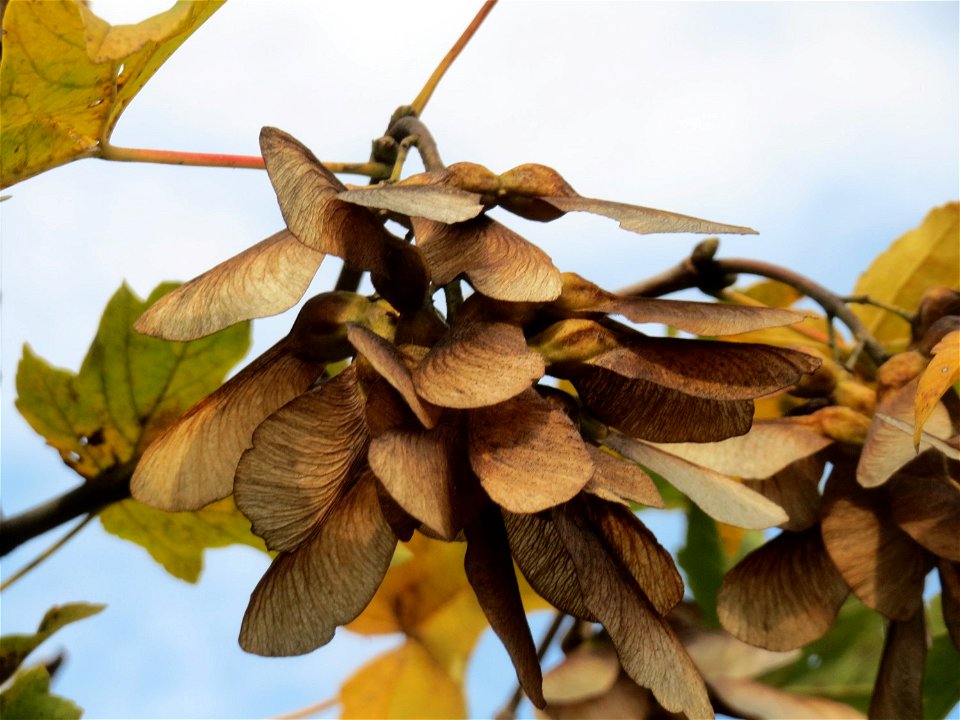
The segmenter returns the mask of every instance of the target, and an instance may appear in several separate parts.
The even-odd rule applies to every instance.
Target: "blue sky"
[[[625,201],[757,228],[760,236],[723,239],[720,253],[786,264],[839,292],[849,292],[871,259],[930,209],[960,196],[957,3],[696,3],[506,2],[498,6],[438,90],[423,117],[434,132],[445,161],[473,160],[501,172],[526,161],[552,164],[581,194]],[[16,365],[24,342],[59,367],[78,368],[107,300],[124,279],[143,297],[161,280],[188,279],[279,229],[283,223],[266,175],[260,172],[144,166],[88,160],[63,167],[15,186],[2,206],[2,505],[10,515],[71,488],[77,481],[18,415],[13,405]],[[123,116],[113,140],[120,145],[255,155],[259,127],[271,124],[292,132],[325,160],[363,160],[396,105],[410,101],[480,3],[382,4],[231,0],[158,73]],[[235,646],[240,617],[268,559],[244,547],[209,552],[206,573],[195,587],[169,577],[140,549],[90,526],[56,557],[2,595],[2,632],[30,631],[50,605],[76,600],[107,602],[107,612],[61,631],[40,653],[69,652],[56,689],[88,709],[87,717],[260,717],[283,713],[335,694],[343,677],[393,641],[340,634],[334,644],[302,658],[271,660],[246,655]],[[695,236],[635,236],[602,218],[570,216],[544,227],[512,218],[507,222],[546,249],[558,264],[614,290],[677,263],[697,241]],[[513,691],[512,669],[489,634],[482,642],[469,679],[475,716],[489,715]],[[113,21],[130,22],[164,8],[165,2],[93,2]],[[263,351],[289,328],[294,312],[256,323],[254,354]],[[5,576],[53,541],[51,535],[2,559]],[[656,528],[669,547],[680,543],[680,524],[665,518]],[[326,261],[312,291],[331,288],[338,264]]]

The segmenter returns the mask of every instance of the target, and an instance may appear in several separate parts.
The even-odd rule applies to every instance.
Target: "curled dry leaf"
[[[231,494],[237,465],[257,426],[279,407],[306,391],[323,370],[322,366],[304,362],[291,354],[286,343],[281,341],[196,405],[149,446],[138,464],[131,481],[131,492],[134,498],[150,506],[170,511],[197,510],[210,503]]]
[[[254,432],[252,447],[244,453],[237,468],[234,490],[237,506],[250,519],[255,533],[264,539],[269,550],[291,550],[306,540],[340,502],[366,456],[368,439],[364,403],[356,376],[356,366],[352,365],[316,389],[299,396],[266,419]]]
[[[695,464],[649,444],[615,433],[611,433],[602,441],[608,447],[663,476],[714,519],[744,528],[759,529],[775,526],[787,521],[788,517],[782,508],[732,478]]]
[[[831,444],[832,440],[821,433],[804,417],[792,418],[763,419],[755,421],[747,434],[712,443],[680,443],[658,444],[661,449],[698,465],[711,468],[720,473],[745,479],[769,478],[783,470],[793,463],[816,453]]]
[[[905,621],[893,621],[888,625],[882,657],[870,703],[869,714],[871,718],[923,718],[923,684],[925,663],[927,654],[927,642],[925,628],[925,613],[922,607]]]
[[[916,457],[917,453],[910,436],[881,418],[873,417],[856,472],[857,481],[865,487],[875,487],[884,483],[901,467]],[[876,412],[903,422],[912,422],[914,418],[914,399],[917,393],[919,379],[917,378],[902,387],[886,394],[878,404]],[[925,427],[932,435],[942,438],[950,437],[954,432],[948,411],[939,402],[930,413]],[[923,451],[931,446],[924,440],[919,447]]]
[[[547,514],[520,514],[502,510],[512,556],[532,588],[555,607],[565,613],[590,622],[597,621],[591,610],[586,606],[577,577],[576,568],[553,523]]]
[[[350,325],[347,329],[347,336],[352,345],[369,361],[378,374],[382,377],[403,397],[410,409],[425,428],[433,428],[439,416],[439,409],[425,402],[417,395],[411,373],[407,366],[401,353],[396,346],[367,329],[357,325]]]
[[[461,466],[462,444],[458,440],[459,428],[451,423],[442,423],[431,430],[409,430],[398,428],[389,430],[371,440],[368,456],[370,466],[394,500],[408,513],[446,540],[453,540],[461,530],[462,510],[459,506],[458,477],[462,477],[464,471]]]
[[[337,627],[355,619],[374,595],[389,566],[396,544],[396,538],[380,512],[375,479],[370,473],[362,474],[333,508],[322,524],[316,527],[305,541],[293,551],[279,554],[253,592],[241,627],[240,644],[246,650],[260,655],[285,656],[307,653],[331,640]]]
[[[532,513],[552,507],[568,500],[581,490],[594,473],[594,465],[577,428],[565,413],[529,388],[521,394],[497,405],[475,409],[468,415],[468,436],[470,463],[485,490],[498,505],[512,512]]]
[[[469,220],[480,214],[484,208],[480,202],[480,195],[451,187],[422,184],[389,184],[362,188],[353,188],[341,192],[336,196],[341,200],[365,207],[390,211],[411,217],[418,217],[443,223],[456,223]]]
[[[932,448],[922,454],[895,474],[887,485],[893,517],[898,526],[919,544],[938,556],[954,562],[960,562],[960,485],[948,476],[945,458]]]
[[[421,397],[437,406],[457,408],[470,408],[492,405],[506,400],[520,393],[543,375],[545,368],[542,356],[528,347],[520,327],[506,322],[487,321],[470,311],[468,302],[448,335],[434,346],[413,372],[414,386]]]
[[[511,302],[547,302],[559,297],[561,289],[560,273],[546,253],[505,226],[488,217],[484,216],[467,222],[451,225],[415,218],[413,223],[418,245],[434,282],[438,285],[445,285],[463,274],[475,289],[488,297]]]
[[[823,498],[821,527],[824,544],[833,562],[854,594],[865,604],[891,619],[906,620],[921,608],[924,579],[931,566],[927,553],[897,526],[890,514],[883,491],[862,488],[850,475],[848,467],[835,466],[826,486]]]
[[[960,331],[953,331],[940,340],[932,350],[933,357],[919,380],[915,400],[915,427],[913,440],[915,448],[919,448],[923,427],[927,420],[939,405],[939,401],[949,388],[960,380]]]
[[[696,397],[646,381],[630,379],[611,371],[591,365],[584,365],[575,371],[572,381],[584,405],[601,421],[631,436],[657,442],[710,442],[746,433],[750,427],[753,415],[753,404],[751,400],[725,401]]]
[[[526,695],[536,707],[543,708],[545,704],[542,688],[542,674],[536,648],[526,618],[502,517],[494,505],[488,504],[475,520],[466,527],[467,548],[464,562],[467,577],[489,622],[507,650],[515,667],[520,685]]]
[[[585,604],[604,626],[616,647],[623,669],[638,684],[651,690],[659,703],[672,712],[685,712],[688,717],[710,718],[714,716],[703,680],[676,637],[626,571],[607,554],[602,543],[573,505],[569,504],[555,508],[552,514],[557,531],[573,562]],[[670,672],[663,672],[664,667],[672,668]]]
[[[593,462],[595,470],[585,490],[605,499],[612,500],[621,499],[651,507],[664,508],[664,502],[653,481],[647,473],[634,462],[618,458],[606,450],[587,444],[586,448]]]
[[[559,309],[569,312],[585,312],[621,315],[635,323],[655,323],[664,324],[693,334],[714,336],[731,335],[802,322],[810,314],[786,309],[735,305],[722,303],[711,303],[622,296],[609,292],[570,271],[562,274],[563,291],[553,304]]]
[[[748,555],[726,575],[717,597],[718,616],[724,628],[742,641],[774,651],[784,651],[800,647],[822,636],[830,628],[848,593],[847,587],[825,551],[818,526],[800,533],[784,532]]]
[[[283,312],[297,303],[306,291],[325,255],[308,247],[287,230],[282,230],[179,287],[156,302],[133,325],[138,332],[170,340],[186,341],[206,336],[243,320],[265,317]]]

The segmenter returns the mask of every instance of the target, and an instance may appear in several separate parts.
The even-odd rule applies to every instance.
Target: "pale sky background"
[[[424,114],[447,163],[469,159],[501,172],[526,161],[550,164],[584,195],[625,201],[757,228],[760,236],[723,239],[720,255],[747,256],[787,265],[844,294],[877,253],[922,220],[929,208],[958,198],[958,3],[689,3],[505,2],[498,6],[445,79]],[[124,279],[143,297],[161,280],[187,280],[281,228],[282,220],[265,172],[149,166],[87,160],[59,168],[6,190],[14,197],[2,205],[2,506],[11,515],[75,486],[77,479],[19,416],[13,405],[16,367],[24,341],[54,365],[77,370],[94,333],[103,306]],[[114,134],[115,145],[256,155],[259,127],[271,124],[293,133],[324,160],[364,160],[395,106],[412,101],[431,71],[480,6],[480,2],[382,3],[231,0],[174,55],[132,103]],[[307,656],[276,661],[240,652],[235,640],[248,595],[267,566],[268,558],[244,547],[211,551],[200,583],[194,587],[170,577],[139,548],[90,526],[50,561],[2,595],[2,632],[32,632],[47,607],[70,601],[106,602],[106,612],[60,631],[38,654],[69,653],[54,689],[85,707],[89,718],[263,717],[284,713],[336,694],[339,684],[366,659],[397,642],[339,634],[334,643]],[[573,214],[546,226],[507,217],[506,221],[550,252],[558,266],[615,289],[673,265],[688,253],[698,236],[636,236],[604,219]],[[498,642],[487,633],[469,670],[471,713],[490,716],[512,692],[516,679]],[[167,7],[166,1],[95,1],[92,8],[114,22],[134,22]],[[254,357],[287,331],[296,311],[254,324]],[[24,564],[60,535],[62,528],[2,559],[4,576]],[[681,543],[679,518],[644,514],[669,548]],[[338,262],[326,261],[312,292],[331,288]]]

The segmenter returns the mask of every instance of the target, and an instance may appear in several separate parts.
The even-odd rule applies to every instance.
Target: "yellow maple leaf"
[[[81,158],[100,155],[124,109],[165,60],[226,0],[182,0],[166,11],[135,25],[111,26],[77,0],[11,0],[3,16],[3,52],[0,61],[0,124],[4,128],[0,145],[0,187],[5,187],[54,167]]]

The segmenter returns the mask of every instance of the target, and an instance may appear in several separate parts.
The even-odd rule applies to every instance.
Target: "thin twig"
[[[94,514],[106,505],[130,497],[129,482],[136,464],[128,463],[109,469],[94,479],[47,502],[13,517],[0,519],[0,556],[4,556],[25,542],[84,514]]]
[[[388,137],[392,137],[397,143],[401,143],[411,136],[416,136],[415,144],[421,156],[425,168],[429,171],[443,170],[445,166],[440,157],[435,140],[426,125],[415,116],[408,115],[396,119],[391,125],[386,134]]]
[[[311,705],[284,715],[277,716],[276,720],[301,720],[312,716],[337,705],[340,701],[340,697],[336,696],[318,702]]]
[[[474,18],[456,42],[441,61],[411,105],[416,115],[420,116],[436,88],[446,72],[472,37],[496,4],[497,0],[487,0]]]
[[[35,568],[52,555],[64,545],[90,522],[96,516],[93,514],[88,514],[85,518],[47,549],[15,573],[0,584],[0,592],[6,589],[22,577]]]
[[[852,295],[839,298],[845,303],[858,304],[863,304],[876,307],[899,317],[909,323],[913,322],[915,318],[914,314],[900,307],[878,300],[867,295]]]
[[[558,611],[555,616],[551,624],[538,645],[537,652],[537,659],[541,661],[552,643],[566,617],[566,614]],[[523,692],[519,684],[507,704],[494,716],[499,720],[507,720],[515,717],[516,710],[523,697]]]

